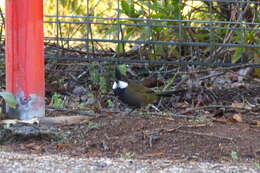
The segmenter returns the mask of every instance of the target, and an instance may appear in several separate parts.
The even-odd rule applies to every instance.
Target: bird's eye
[[[112,88],[114,91],[117,87],[118,88],[117,82],[114,82]]]

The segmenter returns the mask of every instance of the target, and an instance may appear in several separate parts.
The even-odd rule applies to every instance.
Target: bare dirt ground
[[[146,158],[161,158],[176,161],[215,161],[220,162],[233,161],[254,162],[259,163],[260,131],[259,127],[245,123],[223,122],[208,122],[174,118],[168,116],[130,115],[132,116],[119,114],[114,115],[110,115],[90,120],[79,125],[63,126],[58,127],[59,131],[61,135],[59,139],[46,140],[33,138],[28,140],[18,141],[1,146],[9,150],[25,153],[52,154],[63,154],[72,156],[89,157],[112,157],[135,158],[145,159]],[[60,112],[51,112],[52,115],[59,116]]]

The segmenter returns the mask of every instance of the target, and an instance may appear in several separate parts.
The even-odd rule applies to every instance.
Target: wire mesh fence
[[[259,1],[241,0],[171,0],[167,1],[161,0],[119,0],[115,1],[111,0],[82,0],[78,1],[66,0],[47,0],[44,5],[44,12],[45,16],[44,21],[45,39],[46,45],[57,47],[55,53],[46,51],[46,58],[51,59],[86,61],[103,61],[133,63],[182,64],[189,64],[193,63],[203,65],[226,66],[238,65],[234,63],[252,63],[254,58],[259,55],[260,41],[260,10]],[[77,51],[81,56],[66,55],[62,52],[69,49]],[[1,39],[3,39],[4,16],[1,9]]]

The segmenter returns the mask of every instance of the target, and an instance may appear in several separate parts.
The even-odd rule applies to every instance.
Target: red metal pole
[[[41,117],[45,115],[44,90],[44,65],[43,42],[43,0],[6,0],[6,90],[16,95],[17,107],[15,110],[7,106],[7,113],[10,118],[27,119],[31,119],[37,117]]]

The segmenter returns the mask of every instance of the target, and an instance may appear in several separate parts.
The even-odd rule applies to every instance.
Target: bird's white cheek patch
[[[118,87],[116,82],[114,82],[112,88],[114,90]]]
[[[124,89],[124,88],[128,87],[128,83],[123,81],[119,81],[118,83],[118,87],[122,89]]]

